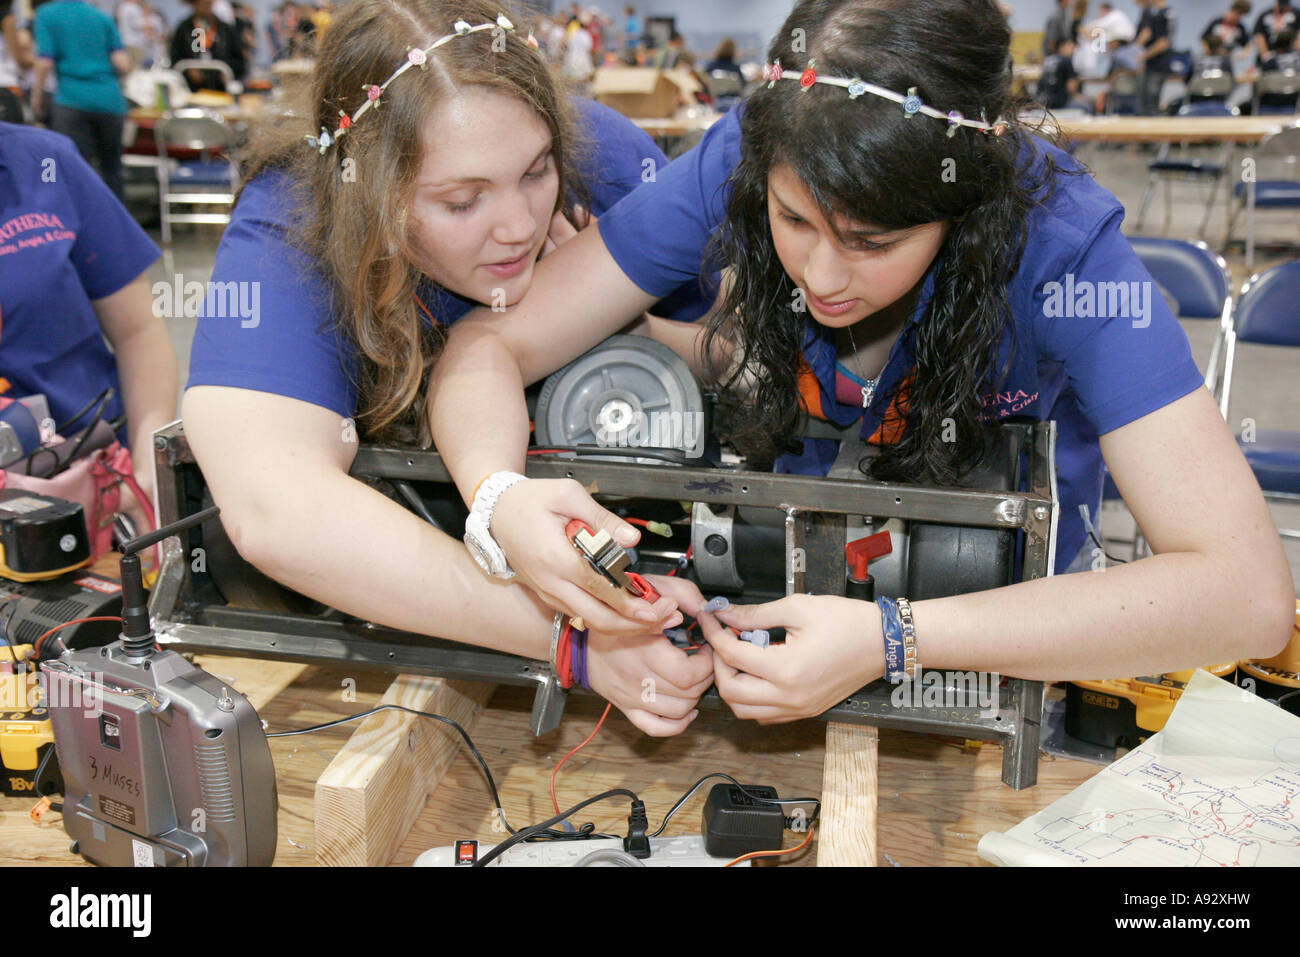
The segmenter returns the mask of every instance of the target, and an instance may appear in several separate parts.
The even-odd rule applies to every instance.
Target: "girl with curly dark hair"
[[[454,331],[445,353],[461,364],[436,368],[430,389],[434,438],[462,490],[502,469],[521,467],[528,426],[522,405],[473,403],[484,434],[466,442],[449,427],[467,406],[457,368],[474,368],[479,388],[502,398],[596,343],[710,250],[721,253],[733,274],[719,310],[677,349],[736,396],[741,448],[780,471],[826,474],[840,442],[795,437],[799,413],[857,429],[866,446],[863,467],[875,479],[954,486],[981,460],[987,425],[1012,416],[1056,421],[1060,518],[1055,573],[1098,568],[1085,524],[1099,509],[1104,461],[1157,554],[1104,572],[1022,582],[985,593],[874,607],[847,598],[801,596],[709,615],[698,595],[673,594],[685,612],[698,614],[713,651],[717,688],[739,716],[771,722],[818,714],[886,672],[886,646],[911,622],[921,663],[933,668],[984,671],[1049,680],[1152,673],[1277,652],[1287,639],[1294,610],[1289,569],[1258,487],[1193,363],[1186,338],[1119,228],[1124,209],[1065,153],[1013,120],[1007,24],[992,0],[803,0],[770,46],[765,84],[654,183],[632,193],[540,270],[528,295],[506,316],[476,317]],[[589,574],[559,533],[570,516],[601,524],[626,543],[637,535],[568,482],[520,481],[498,500],[492,529],[513,569],[553,606],[590,617],[604,602],[627,615],[637,607]],[[786,628],[787,642],[764,649],[739,641],[720,624],[742,629]]]

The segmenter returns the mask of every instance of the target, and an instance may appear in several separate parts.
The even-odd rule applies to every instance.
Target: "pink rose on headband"
[[[366,91],[367,99],[370,101],[374,101],[378,100],[381,94],[381,88],[377,85],[370,85]]]
[[[422,66],[426,63],[426,52],[421,48],[411,48],[408,53],[408,59],[413,65]]]

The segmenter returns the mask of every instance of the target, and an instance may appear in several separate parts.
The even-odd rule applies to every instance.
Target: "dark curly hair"
[[[892,231],[945,220],[952,226],[936,257],[933,294],[915,331],[916,376],[906,400],[905,429],[898,444],[885,447],[869,468],[874,479],[952,485],[984,459],[985,434],[980,421],[980,386],[998,386],[1008,367],[998,363],[998,345],[1014,328],[1006,288],[1023,258],[1026,214],[1049,191],[1057,169],[1047,158],[1031,174],[1032,133],[1013,126],[1001,137],[963,126],[950,139],[945,122],[919,115],[908,119],[898,103],[868,94],[852,100],[842,88],[785,81],[761,87],[748,99],[742,121],[742,159],[730,179],[727,218],[712,251],[734,267],[734,279],[706,332],[706,356],[716,340],[732,340],[746,364],[722,379],[721,386],[747,390],[732,440],[752,458],[764,462],[788,449],[799,411],[797,368],[809,318],[791,308],[795,286],[780,264],[768,222],[768,173],[774,166],[787,166],[804,183],[829,223],[838,217]],[[819,74],[861,79],[901,93],[914,86],[924,103],[972,118],[1015,117],[1010,88],[1009,29],[994,0],[805,0],[797,5],[768,51],[787,70],[803,70],[813,59]],[[945,441],[945,418],[956,423],[956,441]]]

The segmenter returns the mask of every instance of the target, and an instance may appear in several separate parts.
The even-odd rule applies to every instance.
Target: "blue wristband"
[[[885,676],[891,684],[899,683],[905,678],[901,619],[896,602],[885,596],[879,596],[876,601],[881,613],[885,655]]]
[[[587,630],[573,631],[571,639],[571,667],[574,683],[585,690],[591,690],[587,680]]]

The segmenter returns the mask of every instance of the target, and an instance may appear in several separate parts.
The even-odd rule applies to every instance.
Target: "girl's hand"
[[[549,229],[548,236],[544,244],[539,258],[543,258],[553,252],[562,244],[575,236],[581,231],[597,221],[597,217],[593,216],[582,206],[575,206],[573,212],[574,219],[577,225],[571,223],[562,210],[556,212],[553,217]]]
[[[588,679],[591,687],[622,711],[632,723],[650,736],[670,736],[685,730],[698,714],[695,704],[714,681],[714,658],[707,646],[691,655],[674,647],[663,634],[644,634],[629,638],[608,635],[592,630],[588,638]],[[652,581],[657,591],[674,593],[685,603],[692,601],[692,594],[703,604],[695,585],[672,578],[653,576]]]
[[[571,519],[579,518],[596,532],[605,529],[624,547],[635,545],[640,536],[636,529],[596,503],[574,480],[532,480],[517,482],[499,497],[489,529],[518,577],[549,606],[582,618],[592,629],[610,635],[626,637],[656,633],[680,623],[674,600],[665,597],[651,604],[610,583],[583,559],[564,532]]]
[[[842,597],[797,595],[762,605],[738,606],[714,614],[700,613],[700,626],[714,653],[715,682],[719,693],[739,718],[766,723],[780,723],[820,715],[884,673],[883,632],[874,604]],[[786,643],[760,648],[739,639],[738,631],[785,627]]]

